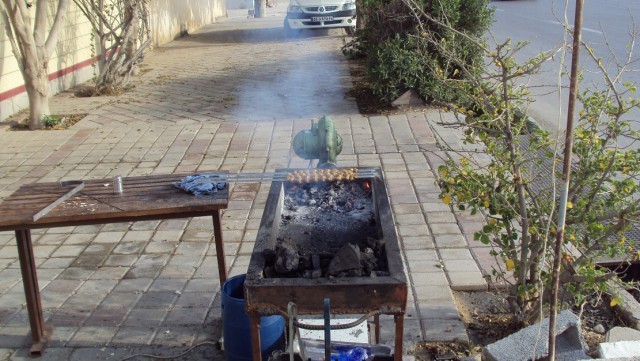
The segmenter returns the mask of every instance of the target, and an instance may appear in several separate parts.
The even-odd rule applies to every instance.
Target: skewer
[[[362,169],[354,168],[345,168],[341,169],[302,169],[291,172],[251,173],[224,174],[220,175],[221,178],[231,182],[251,183],[256,182],[291,181],[302,183],[326,181],[347,181],[356,179],[367,178],[380,177],[378,169],[372,168],[366,168]]]

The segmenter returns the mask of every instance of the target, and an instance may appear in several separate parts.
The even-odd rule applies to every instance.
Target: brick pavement
[[[89,114],[69,130],[56,131],[13,132],[0,127],[0,200],[26,182],[219,170],[234,172],[267,172],[284,167],[306,167],[308,162],[295,157],[289,148],[292,137],[321,115],[330,114],[344,139],[340,166],[381,166],[384,171],[411,290],[405,325],[405,354],[419,341],[468,340],[456,308],[451,290],[482,290],[488,288],[480,270],[488,271],[493,264],[485,249],[467,241],[483,219],[452,211],[439,200],[434,170],[441,161],[436,143],[443,140],[461,148],[459,133],[440,124],[451,116],[438,110],[383,116],[360,116],[353,99],[345,95],[350,87],[348,63],[339,52],[344,40],[341,30],[305,36],[300,39],[285,38],[281,28],[282,16],[277,13],[264,19],[229,18],[149,53],[133,90],[117,97],[105,97],[99,100],[75,98],[66,93],[51,99],[54,113],[76,112]],[[138,352],[168,356],[204,341],[215,342],[220,338],[220,303],[215,250],[211,243],[213,229],[209,218],[184,219],[36,230],[33,236],[46,319],[56,327],[42,359],[51,360],[120,359]],[[13,233],[0,232],[0,360],[26,359],[29,331]],[[230,275],[245,273],[270,185],[266,183],[232,183],[229,206],[223,213],[225,248]],[[220,359],[222,355],[207,343],[183,359]],[[393,319],[382,318],[382,341],[392,343]]]

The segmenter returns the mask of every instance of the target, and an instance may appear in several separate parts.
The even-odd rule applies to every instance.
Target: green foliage
[[[57,115],[45,115],[43,118],[43,123],[45,127],[50,128],[54,127],[60,124],[62,120],[62,117]]]
[[[463,98],[451,107],[465,120],[465,143],[481,145],[490,158],[489,162],[479,163],[470,154],[461,154],[460,159],[451,159],[438,168],[443,202],[474,214],[482,211],[487,221],[483,228],[474,234],[474,240],[493,246],[492,254],[502,260],[503,266],[493,271],[495,277],[512,283],[512,307],[525,321],[535,319],[543,294],[551,282],[550,266],[557,229],[556,219],[559,207],[557,187],[563,171],[548,132],[529,127],[524,109],[531,100],[521,77],[535,73],[547,55],[543,54],[522,64],[515,63],[515,53],[525,45],[504,43],[486,54],[492,63],[482,77],[460,81],[447,81]],[[634,84],[607,81],[608,87],[601,90],[590,88],[578,96],[582,108],[579,113],[572,150],[575,156],[568,196],[562,278],[564,286],[580,302],[589,293],[606,291],[607,270],[597,267],[593,258],[602,255],[633,258],[629,241],[623,237],[631,222],[640,216],[638,193],[640,189],[640,151],[637,146],[629,146],[639,137],[637,120],[633,125],[628,113],[640,110],[640,100],[633,97],[636,88]],[[545,187],[540,178],[551,180]],[[571,252],[574,246],[580,253]]]
[[[402,0],[365,0],[361,6],[364,28],[359,30],[354,41],[345,47],[344,52],[351,56],[359,54],[367,58],[369,72],[368,76],[375,93],[383,99],[392,100],[408,89],[414,89],[428,100],[439,103],[451,102],[457,95],[441,79],[454,79],[469,75],[460,73],[461,65],[468,69],[474,69],[482,64],[482,48],[476,39],[483,35],[489,28],[493,18],[492,10],[487,0],[444,0],[424,1]]]

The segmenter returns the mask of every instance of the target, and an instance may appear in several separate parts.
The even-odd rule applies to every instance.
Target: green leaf
[[[484,244],[488,244],[490,243],[490,239],[488,235],[484,234],[480,237],[480,241]]]

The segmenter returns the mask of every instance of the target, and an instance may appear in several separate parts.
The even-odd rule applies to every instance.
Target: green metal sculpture
[[[312,121],[311,129],[304,130],[295,135],[292,144],[295,154],[304,159],[312,160],[318,158],[318,163],[317,168],[337,168],[336,157],[342,150],[343,140],[341,136],[335,128],[332,120],[329,116],[324,116],[316,123]]]

